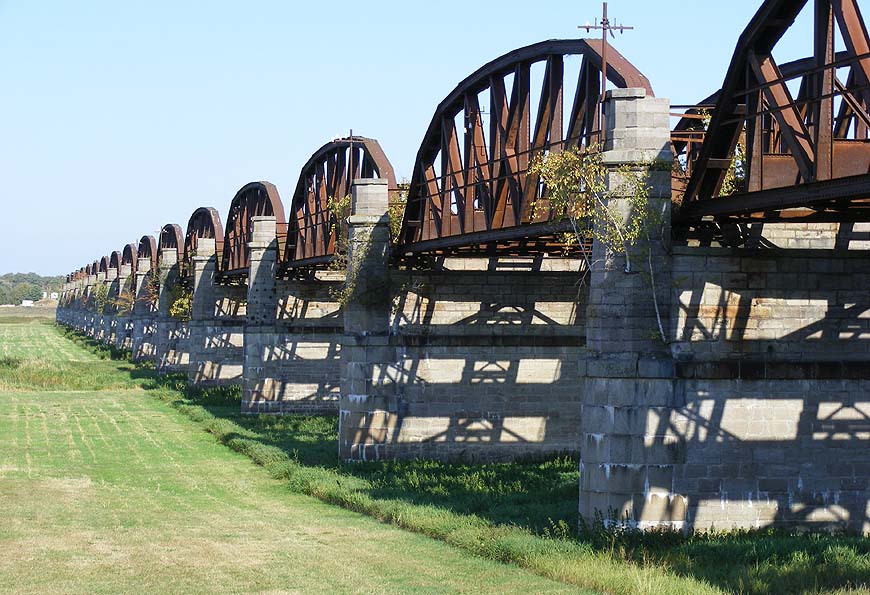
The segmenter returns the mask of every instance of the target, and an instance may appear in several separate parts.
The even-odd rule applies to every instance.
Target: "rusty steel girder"
[[[188,222],[185,236],[183,256],[180,266],[180,277],[188,279],[193,276],[192,259],[196,252],[200,239],[213,239],[215,243],[215,253],[219,255],[223,253],[223,229],[218,211],[211,207],[200,207],[193,212]],[[218,260],[218,272],[219,270],[220,260]]]
[[[250,257],[248,245],[252,238],[252,218],[256,216],[272,216],[276,218],[277,235],[280,245],[286,234],[286,224],[284,209],[276,187],[268,182],[251,182],[242,187],[232,200],[229,211],[221,256],[220,269],[223,277],[247,278],[250,265]]]
[[[286,242],[283,253],[283,267],[292,268],[316,266],[327,263],[333,259],[336,249],[337,234],[342,233],[344,222],[338,221],[327,205],[331,199],[340,200],[350,193],[353,180],[362,177],[386,178],[390,192],[396,189],[396,181],[392,166],[376,139],[354,136],[334,140],[324,145],[313,154],[302,168],[291,203]]]
[[[681,144],[674,144],[678,155],[682,150],[688,174],[682,196],[675,182],[676,201],[681,202],[676,218],[685,223],[711,217],[724,221],[773,221],[778,220],[847,221],[863,217],[870,208],[870,67],[870,43],[856,0],[814,0],[813,56],[779,67],[773,56],[774,47],[809,1],[805,0],[766,0],[741,36],[730,65],[721,91],[710,99],[715,101],[706,133],[693,137],[675,129],[675,137]],[[745,147],[742,186],[731,194],[722,197],[722,189],[739,143]],[[834,27],[839,29],[847,50],[834,53]],[[849,71],[844,83],[837,75],[838,68]],[[796,95],[788,83],[794,81]]]
[[[707,132],[702,125],[703,115],[705,111],[709,114],[715,109],[721,93],[717,91],[694,106],[688,107],[677,124],[672,130],[670,135],[673,153],[684,169],[680,171],[675,170],[673,178],[673,197],[678,204],[682,201],[689,180],[694,172]],[[812,69],[815,63],[815,57],[809,57],[783,64],[780,68],[784,79],[790,79],[802,76],[804,80],[809,76],[805,73]],[[847,52],[838,52],[835,56],[835,61],[839,63],[845,62],[848,57]],[[769,163],[773,163],[774,159],[768,159],[769,152],[763,154],[761,158]],[[802,84],[802,90],[807,85]]]
[[[137,249],[138,259],[148,258],[150,262],[151,271],[156,273],[158,262],[158,256],[157,243],[154,237],[150,235],[144,235],[139,241],[138,247]]]
[[[490,62],[462,81],[438,106],[417,155],[397,250],[399,254],[452,252],[496,249],[503,252],[561,251],[565,248],[554,236],[566,224],[550,221],[551,213],[546,204],[546,191],[528,170],[534,156],[598,141],[601,88],[599,76],[602,64],[600,39],[580,40],[552,40],[521,48]],[[652,97],[653,93],[647,78],[611,47],[606,78],[618,87],[641,87]],[[577,85],[564,81],[564,58],[576,54],[582,59]],[[537,97],[532,97],[532,65],[544,63],[543,83]],[[563,117],[563,98],[575,91],[567,122]],[[489,101],[489,113],[482,112],[480,96]],[[532,99],[537,99],[538,110],[533,122],[531,111]],[[534,203],[541,205],[537,217],[532,212]],[[483,124],[483,115],[489,118],[488,131]]]

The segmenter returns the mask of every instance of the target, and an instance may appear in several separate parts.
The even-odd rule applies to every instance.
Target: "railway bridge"
[[[163,371],[184,371],[198,384],[241,383],[243,412],[339,415],[339,456],[349,461],[420,457],[485,461],[567,452],[580,456],[579,512],[590,519],[598,511],[640,527],[723,528],[794,524],[870,530],[870,44],[857,0],[765,0],[739,38],[721,88],[678,109],[655,94],[651,82],[625,57],[610,49],[605,74],[611,89],[601,94],[602,41],[548,40],[504,54],[465,77],[438,105],[421,141],[410,183],[400,185],[378,141],[360,135],[337,139],[317,149],[303,166],[286,211],[276,187],[266,182],[245,183],[232,199],[224,226],[215,208],[197,208],[184,228],[173,223],[68,275],[57,320],[154,362]],[[605,209],[599,227],[636,221],[638,183],[654,228],[620,251],[604,233],[556,202],[554,189],[535,164],[568,152],[600,158]],[[813,12],[814,29],[805,58],[778,63],[777,44],[802,10]]]

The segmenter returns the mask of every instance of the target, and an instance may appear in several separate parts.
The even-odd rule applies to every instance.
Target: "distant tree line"
[[[19,304],[24,300],[38,300],[42,298],[42,293],[60,292],[64,282],[64,277],[60,276],[45,277],[32,273],[10,273],[0,276],[0,305],[11,304]]]

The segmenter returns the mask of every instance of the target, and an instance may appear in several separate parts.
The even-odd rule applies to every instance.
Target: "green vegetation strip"
[[[418,461],[343,465],[337,462],[335,419],[294,416],[239,416],[239,387],[203,390],[189,386],[181,376],[158,376],[144,364],[130,372],[152,394],[174,407],[230,448],[245,455],[292,490],[443,541],[489,559],[516,564],[548,578],[609,593],[807,593],[870,593],[870,541],[859,537],[838,535],[798,535],[774,530],[685,536],[675,533],[642,534],[593,527],[576,534],[576,461],[565,459],[497,465],[465,465]],[[103,358],[109,353],[106,349],[72,334],[68,335]]]
[[[143,593],[191,595],[221,593],[276,595],[332,593],[342,595],[509,595],[578,593],[578,589],[514,567],[477,557],[443,543],[292,492],[241,455],[219,444],[196,424],[161,401],[149,397],[141,385],[133,388],[85,391],[60,389],[53,391],[3,390],[0,398],[0,594],[81,595]],[[45,324],[46,343],[29,356],[51,362],[64,361],[63,350],[50,347],[50,337],[59,333]],[[100,371],[118,368],[129,364],[95,357],[92,367]],[[3,341],[26,342],[23,328],[21,336],[5,336]]]

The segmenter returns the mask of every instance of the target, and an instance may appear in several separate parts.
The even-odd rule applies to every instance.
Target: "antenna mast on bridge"
[[[603,106],[605,97],[607,81],[606,70],[607,72],[607,33],[609,32],[611,37],[615,37],[613,31],[618,30],[621,34],[625,31],[635,29],[631,26],[617,25],[615,21],[611,23],[608,17],[607,2],[603,2],[602,20],[599,25],[597,20],[592,25],[587,21],[586,25],[581,25],[576,28],[581,29],[585,29],[587,33],[593,30],[601,30],[602,37],[601,58],[602,56],[601,77],[601,88],[599,114],[599,135],[603,141],[603,133],[604,119]]]

